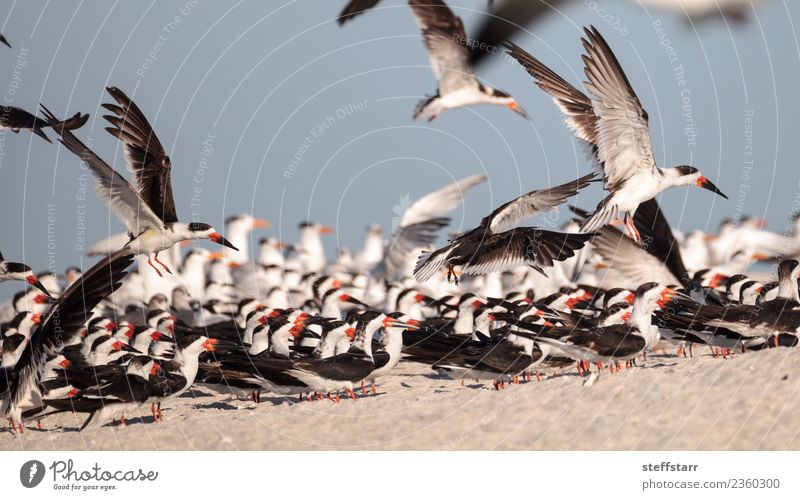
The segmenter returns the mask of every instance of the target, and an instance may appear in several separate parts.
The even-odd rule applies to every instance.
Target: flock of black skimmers
[[[4,107],[1,127],[15,131],[28,130],[49,141],[46,130],[92,171],[97,192],[128,230],[94,245],[88,253],[102,258],[86,272],[71,267],[62,278],[51,273],[35,275],[28,266],[0,259],[0,281],[17,280],[29,284],[0,309],[3,333],[0,408],[14,434],[63,411],[87,415],[83,427],[124,421],[149,410],[155,423],[163,419],[162,403],[200,385],[225,397],[250,398],[259,403],[264,393],[305,401],[368,397],[399,363],[419,363],[455,379],[491,382],[496,389],[539,376],[541,371],[573,365],[586,377],[644,363],[648,352],[673,352],[678,356],[701,354],[726,357],[753,350],[796,346],[800,320],[799,261],[787,257],[800,255],[800,236],[771,233],[757,220],[726,221],[715,235],[694,231],[684,235],[670,227],[654,196],[676,186],[696,186],[725,195],[693,166],[662,168],[655,164],[646,113],[607,42],[598,30],[590,26],[582,39],[586,94],[517,45],[507,42],[504,50],[563,111],[570,129],[586,144],[598,171],[555,187],[534,190],[498,207],[473,229],[454,235],[444,247],[434,245],[467,192],[487,179],[480,173],[431,192],[410,205],[387,243],[379,226],[368,227],[362,250],[327,261],[322,240],[331,229],[309,221],[300,225],[298,240],[291,245],[266,236],[250,256],[251,232],[269,227],[267,222],[246,214],[229,217],[221,234],[209,224],[180,221],[171,190],[171,161],[143,111],[120,88],[108,87],[108,102],[102,105],[108,133],[123,143],[131,182],[76,136],[89,115],[78,113],[63,121],[42,105],[42,118],[18,108]],[[450,109],[484,103],[504,106],[530,120],[513,97],[481,83],[472,72],[463,24],[441,0],[409,0],[438,80],[438,93],[419,104],[413,117],[429,120]],[[558,230],[518,226],[521,221],[552,210],[594,182],[602,182],[608,194],[592,213],[573,206],[574,218]],[[777,282],[758,281],[744,274],[755,259],[777,262]],[[203,239],[219,244],[217,253],[198,247],[184,253],[180,244]]]

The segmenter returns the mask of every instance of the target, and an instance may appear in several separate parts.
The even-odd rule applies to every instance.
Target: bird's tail
[[[53,123],[51,122],[50,126],[54,129],[63,130],[74,130],[79,128],[83,126],[88,120],[90,114],[82,114],[79,112],[72,117],[59,122]]]
[[[443,110],[443,108],[439,95],[427,97],[421,100],[417,105],[414,112],[413,117],[414,120],[425,120],[430,121],[437,117]]]
[[[593,214],[583,221],[579,229],[584,232],[594,232],[605,226],[611,222],[618,212],[617,204],[610,202],[612,196],[609,196],[602,200]]]

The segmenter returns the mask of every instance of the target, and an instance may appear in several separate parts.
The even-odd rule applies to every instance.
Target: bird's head
[[[713,192],[727,199],[728,197],[717,188],[712,182],[702,175],[698,169],[694,167],[686,165],[683,165],[672,168],[670,174],[676,177],[676,183],[682,185],[694,185]]]

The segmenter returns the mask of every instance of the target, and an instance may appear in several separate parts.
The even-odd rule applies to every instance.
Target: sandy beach
[[[713,358],[707,348],[695,350],[695,358],[678,358],[671,355],[651,355],[644,367],[633,368],[612,376],[606,370],[588,387],[575,370],[548,370],[540,382],[519,383],[497,392],[489,385],[467,383],[464,387],[415,363],[401,363],[393,374],[380,382],[377,395],[335,403],[326,400],[309,402],[264,395],[261,405],[199,390],[164,404],[165,422],[153,423],[147,407],[141,412],[148,417],[131,419],[125,428],[106,426],[77,433],[84,416],[68,414],[50,417],[43,422],[43,430],[29,429],[21,435],[0,432],[0,450],[798,450],[800,444],[800,350],[782,348],[736,355],[729,359]]]

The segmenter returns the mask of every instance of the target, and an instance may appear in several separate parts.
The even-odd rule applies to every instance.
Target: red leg
[[[157,251],[154,255],[154,258],[157,263],[162,266],[162,267],[167,273],[172,274],[174,274],[172,272],[167,265],[166,265],[158,259],[158,253]]]
[[[163,277],[163,275],[153,264],[150,258],[148,256],[148,263],[150,266],[150,267],[154,269],[159,276],[159,277]]]

